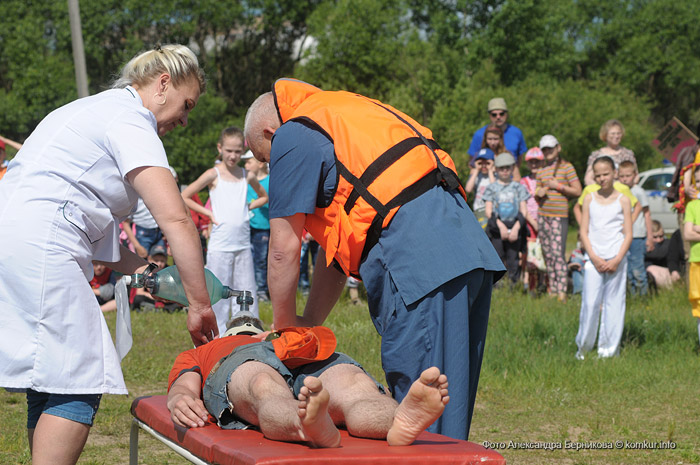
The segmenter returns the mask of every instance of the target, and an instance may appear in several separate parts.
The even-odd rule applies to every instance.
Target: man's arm
[[[303,316],[307,326],[321,326],[338,300],[346,284],[347,278],[344,273],[338,270],[333,264],[326,266],[326,261],[325,252],[320,248],[317,260],[315,265],[312,284]]]
[[[201,398],[201,385],[202,379],[200,374],[196,372],[188,372],[181,375],[173,384],[168,392],[167,405],[174,423],[180,426],[187,427],[203,427],[208,418],[208,413]]]
[[[270,238],[268,256],[268,287],[273,310],[273,327],[279,329],[290,326],[310,326],[303,323],[302,318],[296,316],[296,292],[299,276],[301,244],[301,237],[305,221],[305,213],[298,213],[288,217],[270,218]]]

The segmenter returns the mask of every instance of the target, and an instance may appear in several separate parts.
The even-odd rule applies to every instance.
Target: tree
[[[662,125],[674,115],[686,121],[692,118],[697,122],[699,118],[698,109],[700,105],[700,29],[696,20],[700,15],[700,3],[692,0],[628,0],[619,2],[618,8],[611,12],[608,20],[599,22],[594,31],[595,40],[591,40],[586,51],[587,59],[584,64],[588,76],[593,78],[602,76],[624,82],[638,94],[653,102],[652,110],[657,124]]]
[[[296,76],[325,89],[343,89],[380,99],[387,95],[396,82],[400,82],[403,77],[398,71],[402,50],[411,31],[411,25],[405,19],[407,11],[404,3],[400,0],[340,0],[333,2],[325,2],[309,17],[309,34],[317,41],[317,45],[306,53],[303,64],[299,65],[295,71]]]
[[[230,2],[222,7],[221,2],[210,0],[94,0],[80,3],[90,92],[94,94],[108,88],[123,64],[140,51],[151,49],[157,44],[182,43],[192,47],[208,75],[209,90],[193,113],[189,130],[177,132],[164,140],[172,164],[180,170],[181,181],[188,182],[212,163],[211,159],[192,159],[193,155],[207,153],[216,142],[220,130],[231,121],[241,123],[245,109],[257,95],[269,89],[272,82],[281,75],[290,75],[299,56],[292,52],[295,43],[306,34],[305,20],[315,7],[317,0],[254,0],[246,2]],[[28,2],[24,0],[3,0],[4,27],[0,33],[0,103],[5,110],[0,116],[0,133],[22,142],[50,111],[77,98],[74,76],[67,2]]]
[[[522,129],[528,146],[537,145],[542,135],[551,134],[556,136],[563,148],[562,156],[575,166],[580,177],[584,175],[588,155],[604,144],[598,137],[599,128],[608,119],[617,118],[625,125],[626,135],[623,144],[634,151],[641,169],[659,165],[662,158],[649,146],[656,132],[648,121],[650,105],[635,95],[623,85],[610,81],[557,80],[549,75],[533,74],[511,86],[504,86],[498,79],[494,65],[487,63],[485,67],[475,74],[460,81],[449,98],[439,105],[430,123],[437,141],[454,157],[461,178],[467,177],[469,157],[466,152],[474,132],[489,121],[485,109],[490,98],[497,96],[505,98],[509,108],[509,121]]]

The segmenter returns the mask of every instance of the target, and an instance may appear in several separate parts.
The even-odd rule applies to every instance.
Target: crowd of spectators
[[[619,120],[611,119],[602,124],[599,133],[603,146],[590,154],[585,166],[575,166],[564,158],[565,149],[554,134],[542,134],[537,146],[528,149],[521,130],[509,123],[508,106],[503,98],[492,98],[486,108],[491,122],[475,131],[469,147],[470,170],[465,187],[476,215],[508,270],[508,279],[499,284],[521,289],[534,296],[544,294],[565,302],[570,294],[583,294],[577,358],[583,359],[595,341],[595,329],[602,317],[601,332],[598,336],[598,356],[614,356],[618,353],[627,294],[644,296],[686,282],[690,247],[695,237],[691,217],[683,214],[687,203],[699,196],[693,173],[700,164],[700,155],[697,144],[679,157],[674,186],[668,196],[678,201],[679,229],[667,237],[660,223],[652,217],[647,196],[639,184],[639,172],[634,152],[621,144],[626,130]],[[570,202],[580,232],[575,245],[567,254]],[[700,303],[700,290],[694,298],[691,285],[690,300]],[[609,173],[610,186],[601,188]],[[583,173],[582,183],[576,171]],[[595,254],[597,248],[604,256]],[[628,204],[629,218],[625,212]]]
[[[638,185],[639,173],[634,152],[621,144],[626,131],[620,121],[611,118],[602,125],[599,134],[603,146],[589,155],[586,166],[575,167],[564,158],[564,148],[554,134],[541,135],[537,145],[528,149],[523,133],[519,128],[509,123],[509,111],[505,99],[498,97],[488,101],[487,110],[490,123],[476,130],[469,145],[470,169],[465,185],[474,212],[506,266],[508,279],[501,284],[521,288],[533,296],[545,294],[566,302],[567,295],[583,293],[586,267],[592,260],[580,237],[567,254],[570,206],[573,201],[573,216],[581,228],[586,196],[602,199],[593,165],[603,156],[614,163],[612,189],[630,201],[631,240],[622,265],[628,278],[622,283],[629,293],[641,295],[662,290],[683,282],[687,272],[688,243],[684,241],[683,210],[687,201],[696,198],[698,192],[689,167],[697,166],[697,145],[679,157],[673,192],[668,196],[679,201],[679,229],[668,238],[660,224],[651,216],[645,191]],[[269,232],[268,204],[257,201],[260,189],[267,191],[269,184],[267,164],[257,161],[249,151],[233,160],[257,186],[248,185],[245,204],[253,207],[248,215],[250,239],[245,241],[252,254],[257,301],[269,301],[266,277]],[[144,203],[140,200],[136,212],[122,224],[122,243],[133,251],[162,267],[168,263],[168,243]],[[205,206],[197,193],[183,188],[191,214],[200,232],[205,261],[212,227],[216,227],[210,200]],[[92,286],[103,311],[114,310],[114,283],[119,276],[103,265],[96,263]],[[303,241],[298,288],[302,295],[307,295],[318,244],[306,233]],[[155,300],[144,291],[131,290],[131,308],[175,310]],[[18,150],[22,145],[0,136],[0,180],[8,166],[4,156],[6,143]],[[351,278],[347,283],[352,304],[361,304],[358,281]],[[222,167],[223,150],[219,140],[219,154],[212,172]],[[583,184],[577,174],[577,169],[583,173]]]

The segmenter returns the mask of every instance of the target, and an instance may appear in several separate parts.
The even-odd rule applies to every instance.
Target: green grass
[[[589,444],[594,441],[605,443],[619,441],[674,441],[674,450],[553,450],[499,448],[510,464],[560,463],[575,464],[684,464],[700,462],[700,403],[698,399],[700,363],[696,322],[691,317],[685,289],[678,288],[654,297],[628,299],[621,356],[603,361],[592,357],[582,362],[574,358],[580,299],[574,298],[564,305],[546,297],[532,299],[523,294],[497,290],[494,294],[486,350],[470,439],[474,442],[508,442],[559,443]],[[167,376],[174,357],[181,351],[192,347],[185,329],[186,314],[133,313],[134,347],[123,363],[124,376],[130,391],[130,396],[105,395],[79,464],[127,464],[130,421],[130,403],[138,396],[165,393]],[[360,360],[376,378],[383,380],[379,358],[379,339],[364,307],[354,307],[345,299],[335,309],[326,324],[337,333],[339,349]],[[0,391],[0,464],[31,463],[26,442],[26,404],[24,395]],[[146,434],[140,434],[140,464],[184,464],[189,463]],[[263,303],[261,312],[266,323],[271,321],[271,308]],[[106,315],[110,328],[114,329],[114,315]]]

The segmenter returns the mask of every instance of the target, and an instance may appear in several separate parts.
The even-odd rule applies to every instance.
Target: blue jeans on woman
[[[250,232],[256,283],[258,295],[264,295],[267,300],[268,296],[267,271],[268,247],[269,245],[270,229],[258,229],[250,227]]]
[[[646,249],[646,238],[633,238],[627,256],[628,267],[627,268],[627,278],[631,288],[632,292],[641,295],[646,295],[648,292],[648,286],[646,269],[644,261]]]

